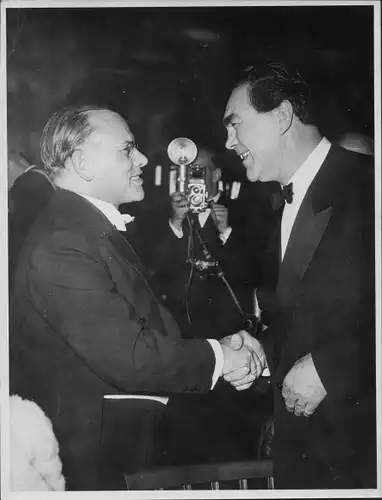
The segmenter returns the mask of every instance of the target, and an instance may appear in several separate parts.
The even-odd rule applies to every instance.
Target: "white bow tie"
[[[123,220],[124,224],[129,224],[129,223],[134,221],[135,219],[135,217],[130,215],[131,214],[121,214],[121,216]]]

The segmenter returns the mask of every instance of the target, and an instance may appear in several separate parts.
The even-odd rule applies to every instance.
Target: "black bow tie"
[[[289,204],[293,202],[293,183],[291,183],[281,188],[279,192],[272,194],[271,201],[272,207],[274,211],[276,211],[282,206],[286,203],[285,202]]]

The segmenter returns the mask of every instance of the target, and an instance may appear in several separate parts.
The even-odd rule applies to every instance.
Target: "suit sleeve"
[[[92,249],[92,245],[81,235],[62,231],[51,236],[50,240],[37,248],[30,259],[28,279],[34,305],[66,345],[97,375],[108,383],[123,391],[174,392],[206,392],[210,389],[215,362],[213,351],[206,340],[171,339],[164,331],[158,330],[150,319],[151,308],[161,307],[139,275],[127,276],[129,290],[138,304],[150,304],[146,307],[142,306],[141,310],[147,309],[145,314],[136,310],[126,294],[119,291],[104,260]]]
[[[312,351],[312,357],[318,374],[330,398],[335,399],[342,399],[369,391],[373,385],[375,357],[374,344],[374,313],[370,308],[362,306],[362,301],[350,299],[347,305],[347,316],[340,317],[337,311],[333,311],[332,317],[328,320],[331,324],[326,327],[321,339],[315,345]],[[373,297],[369,294],[368,299],[373,303]],[[346,300],[346,296],[342,298]]]

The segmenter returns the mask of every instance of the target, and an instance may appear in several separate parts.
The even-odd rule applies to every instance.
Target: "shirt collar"
[[[118,211],[116,207],[110,203],[85,195],[81,193],[76,193],[86,199],[105,215],[105,217],[120,231],[126,231],[125,225],[133,221],[135,218],[128,214],[122,214]]]
[[[293,182],[293,191],[294,197],[303,197],[313,180],[321,166],[327,155],[332,144],[324,136],[320,142],[297,171],[293,175],[288,184]]]

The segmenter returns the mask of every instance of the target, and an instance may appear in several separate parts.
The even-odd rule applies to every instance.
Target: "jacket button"
[[[144,327],[145,326],[147,322],[146,318],[142,317],[139,317],[138,320],[139,325],[142,327]]]

